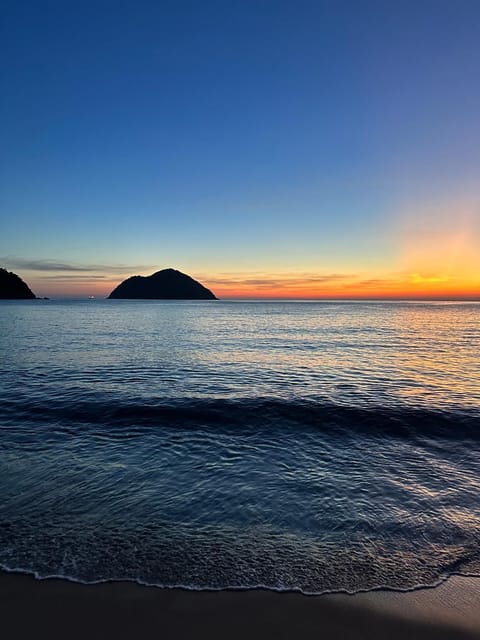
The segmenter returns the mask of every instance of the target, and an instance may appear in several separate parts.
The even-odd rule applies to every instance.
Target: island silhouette
[[[120,283],[110,294],[107,298],[114,299],[146,299],[169,300],[217,300],[216,296],[208,289],[188,275],[172,268],[167,268],[154,273],[149,276],[132,276]]]
[[[28,286],[18,275],[3,268],[0,268],[0,299],[36,299],[35,295]]]

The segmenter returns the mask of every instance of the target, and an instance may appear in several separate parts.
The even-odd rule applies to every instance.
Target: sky
[[[480,297],[480,3],[476,0],[303,0],[145,1],[3,0],[0,27],[0,265],[19,274],[39,296],[105,296],[125,277],[171,267],[187,272],[223,298]]]

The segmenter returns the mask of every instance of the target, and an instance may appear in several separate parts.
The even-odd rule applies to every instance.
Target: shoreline
[[[114,582],[86,585],[56,578],[41,580],[25,574],[0,572],[0,609],[2,616],[2,627],[11,638],[117,638],[146,637],[173,638],[287,638],[390,639],[405,638],[409,640],[433,638],[467,640],[480,639],[480,578],[452,576],[438,586],[403,592],[377,590],[350,595],[343,594],[307,595],[260,590],[230,591],[198,591],[142,586],[132,582]]]

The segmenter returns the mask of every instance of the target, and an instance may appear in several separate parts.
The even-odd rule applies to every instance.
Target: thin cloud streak
[[[90,273],[95,272],[104,272],[110,274],[119,273],[117,274],[131,273],[137,271],[144,272],[155,268],[148,265],[122,265],[116,264],[112,265],[98,264],[80,264],[60,262],[53,259],[26,259],[9,256],[2,256],[0,261],[5,264],[10,268],[14,268],[40,272],[63,272],[67,271],[74,272]]]
[[[40,276],[38,281],[62,281],[85,282],[89,282],[93,280],[107,280],[107,276],[103,275],[87,274],[89,275],[77,275],[59,274],[54,276],[50,275]]]
[[[258,272],[241,274],[239,273],[230,274],[226,273],[222,274],[218,274],[212,277],[207,274],[199,274],[199,279],[208,281],[209,284],[223,286],[256,286],[260,287],[265,286],[269,287],[306,286],[346,281],[350,281],[358,276],[354,274],[340,274],[336,273],[330,274],[296,273],[292,274],[284,273],[261,274],[261,277],[250,277]]]
[[[242,272],[236,272],[210,274],[197,274],[198,278],[217,293],[221,297],[257,297],[308,298],[323,297],[346,290],[348,285],[362,278],[360,274],[330,272],[332,273],[300,272]]]

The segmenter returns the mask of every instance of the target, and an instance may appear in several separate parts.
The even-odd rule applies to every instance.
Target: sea
[[[453,574],[480,575],[480,302],[329,301],[197,301],[35,300],[0,302],[0,569],[31,574],[39,578],[59,577],[84,583],[127,580],[149,585],[205,590],[262,588],[315,594],[383,589],[406,590],[438,584]]]

